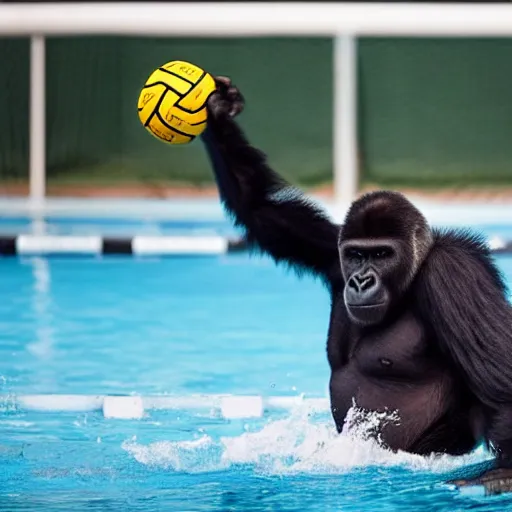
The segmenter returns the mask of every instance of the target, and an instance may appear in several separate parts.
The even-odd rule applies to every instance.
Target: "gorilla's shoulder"
[[[495,284],[501,291],[505,292],[507,288],[506,282],[495,261],[486,237],[482,234],[470,229],[464,228],[459,229],[433,229],[433,242],[431,250],[426,262],[429,268],[435,267],[439,270],[444,269],[444,270],[453,269],[453,265],[455,265],[464,272],[478,269],[478,272],[485,272],[491,276]],[[463,288],[463,282],[460,287]]]
[[[491,253],[486,237],[482,234],[470,229],[465,228],[455,229],[447,229],[435,228],[433,231],[435,248],[442,248],[447,250],[452,249],[456,249],[468,252],[472,254],[481,254],[490,257]]]

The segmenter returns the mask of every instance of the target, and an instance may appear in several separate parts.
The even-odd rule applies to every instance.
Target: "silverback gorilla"
[[[238,226],[244,227],[249,245],[270,255],[274,260],[321,278],[331,294],[332,302],[326,355],[331,369],[330,386],[331,411],[338,431],[342,429],[346,415],[354,401],[362,410],[398,413],[399,421],[386,423],[379,432],[381,441],[390,448],[419,454],[442,453],[457,455],[467,453],[483,440],[496,456],[494,466],[476,479],[456,481],[458,485],[483,484],[490,492],[512,490],[512,310],[507,300],[505,285],[483,240],[467,232],[432,230],[418,210],[400,194],[386,191],[367,194],[353,203],[342,226],[334,224],[316,207],[269,168],[264,154],[250,145],[234,118],[244,107],[243,97],[227,77],[216,77],[217,89],[208,101],[209,121],[202,138],[211,162],[222,202]]]

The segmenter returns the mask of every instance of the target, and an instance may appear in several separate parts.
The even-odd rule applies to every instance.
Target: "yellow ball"
[[[207,111],[206,104],[209,97],[215,90],[216,86],[212,76],[193,64],[182,61],[171,61],[158,68],[150,75],[139,96],[138,105],[138,113],[140,121],[149,132],[161,141],[172,144],[186,144],[202,133],[206,127],[207,119]]]

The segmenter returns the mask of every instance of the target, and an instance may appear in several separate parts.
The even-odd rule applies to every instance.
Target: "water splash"
[[[122,447],[140,463],[149,466],[156,466],[180,472],[199,472],[222,471],[234,466],[249,465],[256,471],[268,474],[289,474],[298,473],[337,474],[346,473],[356,468],[371,466],[399,466],[413,470],[441,473],[491,459],[490,455],[482,447],[464,456],[433,455],[426,457],[403,452],[392,452],[384,447],[375,433],[386,422],[398,420],[395,413],[368,413],[354,406],[347,416],[346,426],[341,435],[337,433],[330,418],[322,421],[315,421],[307,408],[299,408],[284,419],[269,421],[261,430],[254,432],[245,432],[237,436],[214,438],[204,434],[196,439],[184,441],[162,441],[144,445],[137,442],[135,438],[123,443]]]
[[[145,465],[152,466],[156,466],[180,472],[180,471],[192,473],[199,472],[217,471],[226,469],[230,466],[229,462],[223,461],[223,454],[221,445],[208,436],[204,435],[198,439],[178,442],[166,441],[156,442],[146,446],[138,444],[135,438],[129,441],[123,443],[122,447],[127,451],[139,462]]]

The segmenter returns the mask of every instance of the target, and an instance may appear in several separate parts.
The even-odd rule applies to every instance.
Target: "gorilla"
[[[483,484],[489,494],[512,490],[512,309],[508,301],[505,283],[483,238],[464,230],[437,230],[430,227],[420,212],[401,194],[388,191],[367,193],[352,204],[342,225],[336,225],[316,206],[269,167],[265,154],[251,145],[234,118],[244,109],[244,97],[227,77],[216,77],[216,89],[208,101],[208,124],[201,137],[211,163],[222,203],[236,224],[244,229],[249,247],[267,254],[276,262],[318,277],[323,281],[331,296],[331,309],[327,345],[327,357],[331,371],[329,387],[332,414],[338,433],[342,430],[348,411],[355,403],[360,410],[396,413],[398,421],[385,422],[377,433],[380,441],[391,450],[400,450],[422,455],[437,453],[459,455],[467,453],[483,442],[493,454],[492,465],[475,478],[453,481],[457,486]]]

